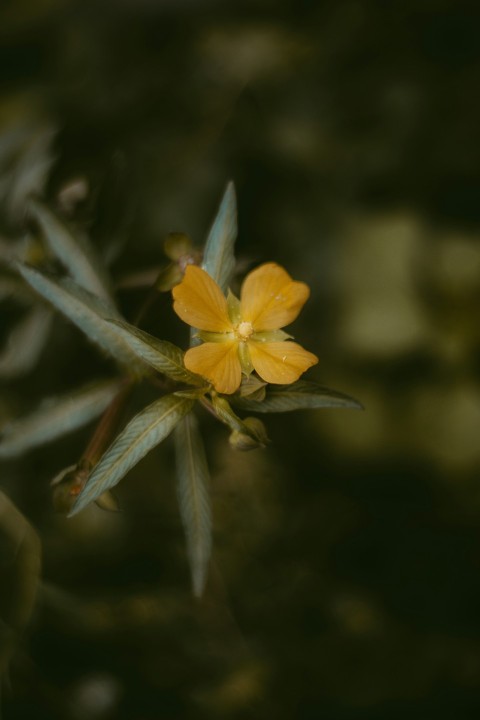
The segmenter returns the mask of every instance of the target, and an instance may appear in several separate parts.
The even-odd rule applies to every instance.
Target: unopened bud
[[[176,285],[180,283],[183,277],[183,273],[178,264],[176,263],[171,263],[160,272],[155,282],[155,288],[160,292],[168,292]]]
[[[191,239],[186,234],[173,232],[169,234],[166,239],[164,245],[164,252],[172,261],[168,266],[161,271],[155,283],[156,289],[161,292],[167,292],[182,281],[186,268],[190,265],[198,265],[201,260],[201,253],[193,247]]]
[[[120,508],[117,500],[113,494],[109,491],[106,491],[95,501],[96,505],[103,510],[110,512],[119,512]]]
[[[52,480],[51,484],[54,488],[53,493],[53,504],[55,511],[64,514],[68,514],[71,510],[75,501],[85,485],[91,470],[91,466],[87,463],[81,462],[77,465],[71,466],[63,470]]]
[[[86,200],[89,193],[89,187],[88,180],[84,177],[76,177],[65,183],[60,189],[57,195],[57,203],[60,210],[68,215],[72,215],[78,204]]]
[[[178,261],[183,257],[190,254],[192,251],[192,242],[189,236],[183,233],[175,232],[171,232],[167,237],[164,244],[164,252],[172,261]]]
[[[234,430],[229,437],[229,442],[232,449],[242,451],[248,451],[259,448],[265,447],[268,441],[266,429],[262,421],[253,417],[249,417],[243,421],[247,428],[251,430],[251,434],[237,430]]]

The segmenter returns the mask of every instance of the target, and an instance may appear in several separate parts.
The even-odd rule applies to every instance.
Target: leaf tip
[[[230,195],[234,198],[236,197],[236,193],[235,184],[234,182],[231,178],[227,183],[225,191],[225,195]]]
[[[355,410],[365,411],[366,409],[364,405],[359,401],[352,397],[349,397],[349,403],[348,407],[351,409],[357,409]]]
[[[199,601],[203,596],[204,592],[206,583],[206,577],[202,576],[203,577],[196,577],[192,578],[192,592],[194,597]]]
[[[82,502],[82,494],[80,494],[67,515],[67,518],[71,518],[78,514],[85,506],[85,502]]]

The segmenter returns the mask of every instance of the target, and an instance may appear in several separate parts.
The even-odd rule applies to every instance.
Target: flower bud
[[[171,260],[176,261],[180,260],[183,256],[188,255],[192,252],[192,241],[186,234],[177,232],[170,232],[167,237],[164,244],[164,252]]]
[[[167,267],[161,270],[155,281],[155,288],[160,292],[168,292],[176,285],[181,282],[183,276],[183,272],[177,263],[170,263]]]
[[[231,433],[229,439],[230,446],[235,450],[243,451],[247,451],[259,448],[264,447],[268,441],[266,429],[262,421],[254,417],[248,417],[243,421],[246,426],[253,431],[251,435],[237,430],[235,430]]]
[[[155,285],[156,289],[161,292],[166,292],[171,290],[182,281],[186,268],[190,265],[198,265],[201,260],[201,253],[193,247],[191,239],[185,234],[176,232],[172,232],[167,237],[164,244],[164,253],[169,257],[172,262],[160,272],[156,280]]]
[[[115,497],[109,490],[100,495],[95,502],[96,505],[103,510],[110,512],[119,512],[120,510],[119,503]]]
[[[64,514],[68,514],[71,510],[73,505],[85,484],[92,468],[86,463],[81,462],[77,465],[71,466],[63,470],[52,480],[51,484],[54,488],[53,493],[53,504],[55,511]]]

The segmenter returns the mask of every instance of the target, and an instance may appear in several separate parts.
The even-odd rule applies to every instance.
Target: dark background
[[[2,696],[5,719],[289,718],[338,720],[469,719],[480,713],[480,442],[479,329],[480,270],[479,3],[406,0],[214,2],[210,0],[4,0],[0,5],[0,130],[17,126],[55,130],[53,163],[44,193],[53,204],[65,182],[84,177],[90,190],[74,215],[101,251],[117,240],[124,245],[111,270],[115,279],[163,263],[162,241],[169,231],[185,231],[201,246],[228,178],[235,180],[239,206],[238,258],[244,265],[273,259],[311,286],[312,296],[293,332],[321,360],[308,376],[360,399],[367,411],[327,410],[266,417],[272,445],[245,455],[229,450],[226,430],[200,414],[212,475],[215,546],[206,597],[199,603],[191,597],[182,531],[176,505],[172,446],[168,441],[139,464],[117,490],[123,513],[111,515],[93,507],[71,520],[53,513],[49,481],[59,469],[79,459],[91,427],[2,466],[0,484],[37,530],[43,545],[42,586],[30,625],[16,652]],[[23,413],[45,396],[63,393],[92,378],[109,376],[114,367],[60,317],[36,368],[24,379],[2,384],[1,414]],[[187,340],[164,297],[148,316],[148,330],[183,344]],[[118,297],[130,318],[143,298],[141,290],[123,290]],[[22,213],[2,217],[3,234],[22,236]],[[13,308],[2,309],[3,339]],[[143,387],[137,403],[151,398]]]

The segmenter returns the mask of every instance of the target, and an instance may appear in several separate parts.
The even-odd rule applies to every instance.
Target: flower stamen
[[[235,329],[236,335],[239,340],[244,342],[253,334],[254,330],[252,323],[245,321],[241,321]]]

